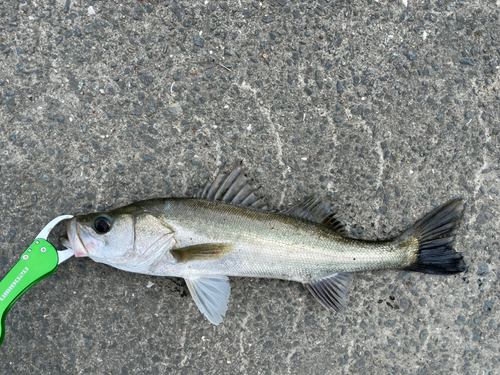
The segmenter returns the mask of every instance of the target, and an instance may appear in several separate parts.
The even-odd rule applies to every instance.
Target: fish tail
[[[452,247],[461,220],[464,212],[464,207],[462,199],[455,199],[438,207],[426,215],[403,233],[399,239],[402,245],[406,242],[415,244],[414,249],[418,244],[418,250],[413,252],[411,264],[403,269],[407,270],[432,274],[453,274],[462,272],[466,269],[462,254],[456,252]]]

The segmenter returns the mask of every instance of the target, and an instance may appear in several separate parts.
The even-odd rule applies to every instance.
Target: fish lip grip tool
[[[1,316],[0,327],[0,345],[2,344],[5,333],[5,321],[7,313],[16,301],[31,287],[47,276],[55,272],[60,264],[75,254],[72,249],[57,251],[52,244],[46,240],[51,230],[60,222],[64,220],[73,218],[73,215],[62,215],[50,221],[42,230],[38,235],[35,240],[25,251],[21,256],[19,261],[0,282],[0,312]]]

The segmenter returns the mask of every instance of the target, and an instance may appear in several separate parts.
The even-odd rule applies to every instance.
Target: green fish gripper
[[[21,256],[19,261],[2,280],[0,283],[0,312],[1,316],[0,327],[0,345],[2,344],[5,333],[5,321],[7,313],[16,301],[30,288],[35,284],[58,269],[58,255],[56,250],[53,245],[43,239],[36,239]]]

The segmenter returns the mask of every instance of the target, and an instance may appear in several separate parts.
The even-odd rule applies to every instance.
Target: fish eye
[[[97,233],[103,234],[108,233],[112,226],[111,219],[107,216],[98,216],[94,221],[94,228]]]

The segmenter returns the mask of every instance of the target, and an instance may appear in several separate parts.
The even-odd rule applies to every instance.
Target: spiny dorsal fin
[[[171,251],[172,256],[177,262],[184,263],[189,261],[200,260],[205,260],[207,261],[220,259],[232,251],[235,246],[234,244],[226,243],[205,243],[176,249]]]
[[[330,276],[304,284],[321,305],[328,309],[332,309],[340,313],[343,313],[345,309],[346,299],[352,279],[352,274],[348,273],[336,273]]]
[[[323,224],[325,226],[343,236],[347,234],[347,232],[344,226],[336,217],[337,211],[332,212],[325,202],[323,197],[318,195],[312,195],[312,196],[299,203],[285,211],[283,213],[314,222]]]
[[[231,172],[220,172],[213,183],[208,182],[204,188],[201,188],[195,196],[195,198],[207,199],[216,201],[255,208],[262,210],[268,210],[267,206],[261,197],[254,193],[260,188],[254,184],[246,174],[241,161],[236,163]]]

